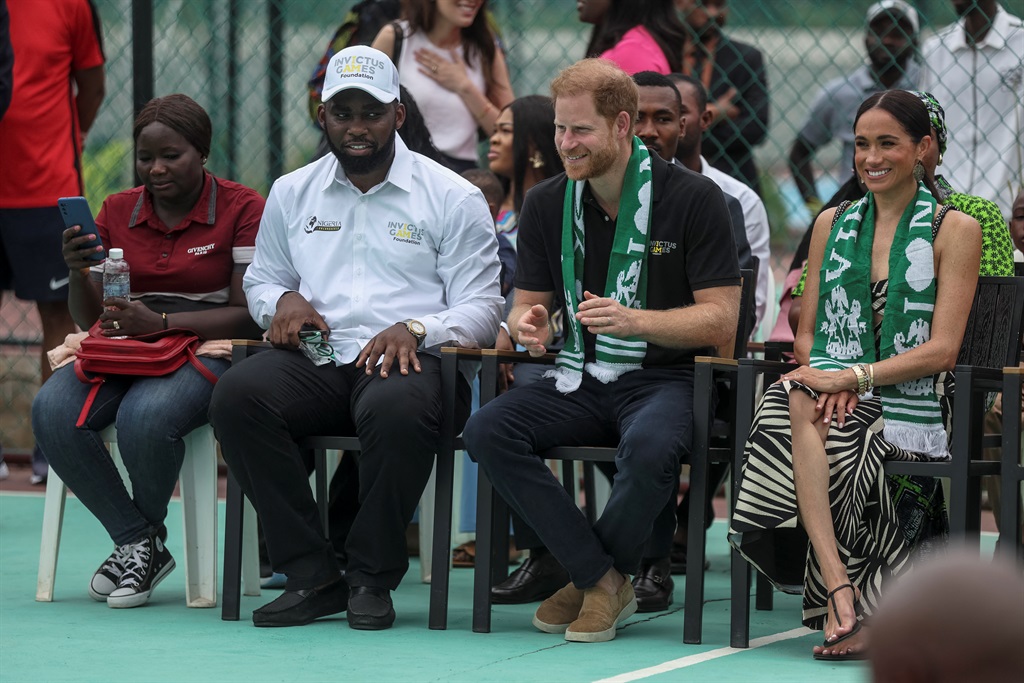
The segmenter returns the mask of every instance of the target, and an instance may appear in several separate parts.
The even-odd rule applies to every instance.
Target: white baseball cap
[[[913,29],[914,34],[918,33],[920,29],[919,19],[917,11],[904,0],[882,0],[870,6],[866,14],[866,23],[869,24],[883,14],[888,13],[895,15],[899,14],[905,17],[910,23]]]
[[[382,103],[389,103],[400,99],[399,76],[398,71],[386,54],[369,46],[361,45],[345,48],[332,56],[327,66],[322,94],[322,102],[326,103],[338,93],[349,88],[355,88],[365,91]]]

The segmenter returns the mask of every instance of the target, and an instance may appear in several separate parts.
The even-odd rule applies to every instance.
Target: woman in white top
[[[403,20],[398,23],[403,32],[398,58],[395,60],[396,24],[385,25],[372,44],[393,59],[399,70],[402,83],[418,102],[435,145],[445,156],[450,167],[459,172],[477,166],[478,130],[492,131],[500,111],[514,99],[506,62],[488,22],[486,14],[486,0],[403,0]]]

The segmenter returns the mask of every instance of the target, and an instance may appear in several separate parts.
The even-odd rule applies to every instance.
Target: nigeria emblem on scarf
[[[859,336],[866,330],[867,324],[861,320],[862,307],[859,300],[849,301],[845,289],[840,286],[832,290],[825,304],[826,321],[822,321],[820,331],[829,335],[825,350],[831,357],[840,359],[859,358],[863,353],[863,348]]]

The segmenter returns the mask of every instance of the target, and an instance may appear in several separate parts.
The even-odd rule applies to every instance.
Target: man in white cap
[[[795,183],[814,216],[822,206],[815,187],[812,159],[816,151],[834,139],[842,141],[839,183],[845,182],[852,173],[854,148],[853,120],[860,103],[875,92],[891,89],[916,90],[920,67],[915,59],[920,25],[917,11],[903,0],[882,0],[873,4],[867,11],[865,42],[867,62],[851,73],[828,82],[813,101],[806,121],[799,131],[790,151],[790,167]]]
[[[390,628],[395,618],[390,592],[398,586],[409,565],[404,533],[430,474],[441,428],[439,346],[454,344],[483,347],[493,344],[502,313],[496,240],[487,204],[478,189],[451,171],[408,149],[396,133],[405,119],[397,70],[385,54],[364,45],[342,50],[330,59],[318,115],[333,153],[277,180],[272,187],[257,239],[255,256],[243,280],[249,309],[276,348],[254,355],[231,369],[218,381],[209,412],[226,462],[259,513],[274,571],[288,576],[284,595],[253,612],[255,626],[293,626],[347,610],[350,628],[372,630]],[[357,434],[363,448],[357,459],[361,505],[347,538],[348,567],[343,577],[330,542],[325,539],[297,441],[316,434]],[[470,386],[467,377],[458,388],[457,427],[469,416]]]

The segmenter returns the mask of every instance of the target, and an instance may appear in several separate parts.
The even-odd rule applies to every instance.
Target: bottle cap
[[[112,248],[108,250],[108,258],[118,260],[123,258],[123,250],[119,248]]]

